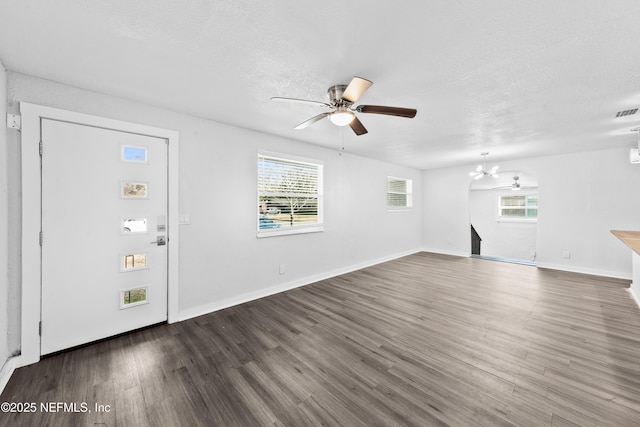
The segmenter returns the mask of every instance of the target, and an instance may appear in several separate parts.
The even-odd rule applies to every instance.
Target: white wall
[[[640,166],[629,164],[627,148],[623,148],[536,158],[505,162],[496,161],[503,170],[525,170],[537,177],[539,186],[539,211],[537,245],[537,266],[631,279],[631,261],[628,248],[610,233],[611,229],[640,230],[640,198],[636,195],[635,187],[640,181]],[[423,198],[425,202],[423,224],[423,246],[434,251],[466,255],[470,254],[470,245],[468,207],[469,170],[473,170],[474,164],[462,167],[429,170],[423,172]],[[565,250],[570,251],[571,258],[562,258]]]
[[[184,144],[181,133],[181,165],[189,166],[181,169],[181,211],[191,216],[192,225],[181,227],[181,276],[180,307],[185,316],[257,296],[265,289],[278,290],[305,280],[311,280],[392,255],[420,249],[421,242],[420,227],[420,201],[415,201],[418,207],[411,212],[386,212],[386,175],[405,176],[418,183],[421,179],[420,172],[380,162],[348,155],[339,156],[337,151],[212,123],[204,123],[199,127],[202,140]],[[286,236],[256,239],[255,231],[256,211],[256,153],[261,149],[324,161],[324,233]],[[278,274],[280,264],[285,265],[285,275]],[[226,211],[225,206],[232,206],[232,212]]]
[[[180,133],[180,213],[190,215],[191,225],[182,225],[180,231],[180,269],[179,300],[181,319],[192,316],[379,261],[419,250],[421,243],[421,171],[345,154],[340,156],[337,151],[239,128],[80,89],[10,71],[8,75],[8,109],[16,113],[21,101],[175,130]],[[256,239],[256,181],[257,153],[259,149],[316,159],[324,161],[325,231],[320,233]],[[415,208],[410,212],[386,212],[386,175],[406,177],[414,180]],[[20,212],[16,208],[10,213],[9,226],[18,229]],[[19,251],[19,236],[10,236],[10,250]],[[9,170],[12,180],[19,183],[20,172],[16,167]],[[20,281],[16,276],[9,286],[19,295]],[[9,162],[19,164],[19,150],[10,153]],[[280,264],[285,265],[285,275],[278,274]],[[14,268],[19,271],[19,260],[13,259]],[[15,145],[19,143],[17,135],[11,135]],[[10,345],[20,347],[15,339]]]
[[[468,167],[456,168],[436,169],[423,171],[423,211],[422,238],[423,248],[427,251],[463,256],[470,256],[471,248],[469,210],[469,188],[470,182],[469,171],[473,169]]]
[[[8,155],[7,144],[6,111],[6,72],[4,67],[0,61],[0,175],[0,236],[7,236],[8,230],[8,184],[7,159]],[[8,323],[9,320],[7,306],[9,288],[8,281],[8,253],[9,249],[7,239],[3,237],[0,241],[0,370],[10,355],[8,341],[8,334],[9,330]]]

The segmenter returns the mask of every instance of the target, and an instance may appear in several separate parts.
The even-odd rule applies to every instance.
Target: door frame
[[[39,150],[41,138],[41,120],[46,119],[127,132],[166,139],[168,143],[168,216],[167,220],[169,240],[167,244],[167,285],[168,289],[167,310],[168,323],[178,322],[179,300],[178,283],[179,279],[178,266],[179,252],[178,199],[178,154],[179,132],[106,118],[28,103],[20,102],[20,111],[22,119],[21,141],[22,191],[22,206],[21,211],[22,227],[21,231],[22,243],[21,272],[22,276],[21,351],[18,362],[19,367],[38,362],[41,354],[40,342],[41,300],[42,275],[40,236],[42,218],[41,187],[41,163]],[[27,260],[38,260],[32,263]]]

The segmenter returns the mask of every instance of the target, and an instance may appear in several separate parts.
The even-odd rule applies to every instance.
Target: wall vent
[[[633,109],[627,110],[617,112],[615,117],[617,118],[635,114],[638,110],[638,108]]]

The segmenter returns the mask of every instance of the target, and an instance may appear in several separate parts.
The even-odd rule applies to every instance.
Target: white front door
[[[167,139],[42,118],[41,124],[42,146],[42,265],[41,354],[47,354],[167,320],[167,246],[157,242],[168,238],[167,205]],[[39,262],[25,259],[22,263]]]

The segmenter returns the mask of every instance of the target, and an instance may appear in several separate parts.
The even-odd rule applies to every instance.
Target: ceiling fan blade
[[[362,94],[374,83],[366,79],[355,76],[351,81],[343,93],[342,99],[353,104],[362,96]]]
[[[328,112],[326,113],[322,113],[311,118],[301,123],[293,128],[298,130],[303,129],[316,122],[326,117],[331,113]]]
[[[364,126],[360,120],[356,117],[354,117],[354,118],[349,124],[349,125],[356,135],[360,136],[361,135],[368,133],[367,129]]]
[[[317,104],[331,108],[332,106],[329,104],[324,102],[309,100],[293,98],[281,97],[272,97],[271,100],[274,101],[294,102],[303,103],[313,104]]]
[[[417,110],[415,109],[395,107],[386,106],[368,105],[361,105],[356,107],[356,111],[363,113],[367,113],[387,115],[395,116],[399,117],[412,118],[416,116]]]

